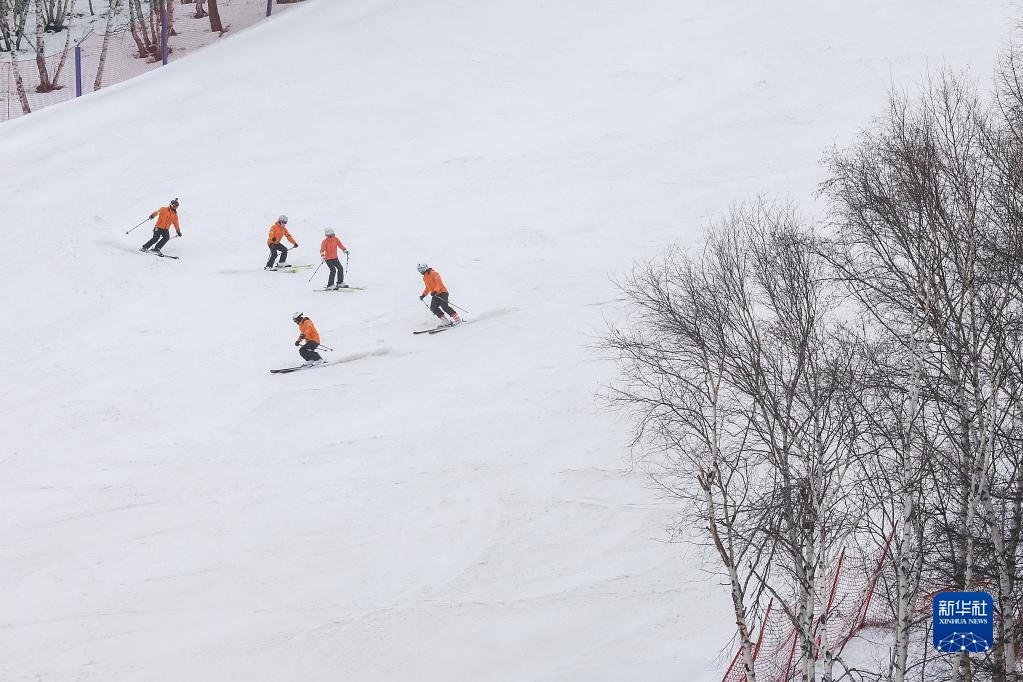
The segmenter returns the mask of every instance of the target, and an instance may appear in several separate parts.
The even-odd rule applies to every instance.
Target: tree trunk
[[[141,0],[133,0],[135,9],[135,13],[138,24],[143,45],[140,55],[144,58],[149,58],[155,53],[155,37],[152,38],[147,26],[147,18],[142,8]],[[151,18],[151,12],[149,12]]]
[[[208,0],[209,14],[211,27],[211,31],[219,33],[223,33],[224,29],[219,12],[218,4],[218,0]]]
[[[43,11],[43,4],[42,0],[36,0],[35,4],[36,24],[36,42],[35,46],[36,54],[36,62],[40,80],[40,84],[36,88],[36,92],[48,92],[54,89],[47,68],[45,57],[45,21]]]
[[[135,4],[134,0],[127,0],[129,12],[129,25],[131,34],[137,46],[139,59],[148,57],[148,50],[137,29],[136,22],[136,17]]]
[[[66,62],[70,49],[71,33],[69,29],[66,33],[66,38],[64,47],[61,54],[61,57],[53,74],[51,79],[52,89],[58,89],[61,87],[59,84],[60,75]]]
[[[25,28],[27,23],[28,9],[29,7],[27,1],[23,6],[22,13],[18,22],[18,28],[16,32],[16,49],[20,49],[21,45],[21,41],[25,34]]]
[[[114,17],[119,12],[122,0],[111,0],[111,4],[108,8],[108,12],[106,24],[99,60],[96,77],[94,83],[94,91],[98,91],[102,86],[102,80],[113,24]]]
[[[922,366],[919,347],[914,347],[914,380],[911,386],[905,423],[901,429],[902,441],[900,468],[900,487],[902,495],[902,508],[897,522],[902,524],[900,538],[896,545],[893,561],[896,573],[896,613],[893,682],[905,682],[908,671],[908,655],[910,643],[910,612],[915,583],[912,577],[909,556],[913,536],[914,510],[913,492],[918,489],[916,471],[913,461],[914,426],[919,412]]]
[[[15,81],[17,94],[24,114],[28,114],[32,111],[26,94],[23,80],[19,69],[15,47],[16,41],[11,41],[10,46],[11,48],[9,52],[11,68]],[[13,6],[10,15],[8,15],[9,25],[9,31],[13,35],[15,31],[14,14]]]

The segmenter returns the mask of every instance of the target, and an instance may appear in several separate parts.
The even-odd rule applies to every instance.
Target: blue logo
[[[933,645],[938,651],[953,653],[983,653],[991,648],[994,636],[994,609],[992,596],[985,592],[942,592],[935,595],[933,601]]]

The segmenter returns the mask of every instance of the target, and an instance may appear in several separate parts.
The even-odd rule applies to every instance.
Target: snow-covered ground
[[[0,204],[7,235],[0,334],[0,680],[711,680],[720,676],[719,653],[731,634],[726,600],[697,551],[662,542],[675,514],[628,465],[628,427],[596,399],[614,369],[592,349],[606,319],[623,312],[609,277],[669,242],[695,243],[705,218],[754,193],[790,194],[810,209],[824,147],[851,138],[881,107],[886,87],[912,85],[928,65],[969,65],[984,78],[1014,16],[1009,1],[684,3],[676,0],[430,0],[315,0],[194,56],[101,93],[0,126]],[[283,211],[300,245],[290,260],[313,263],[323,227],[333,227],[352,250],[351,282],[368,288],[353,294],[315,293],[305,274],[263,273],[266,228]],[[425,259],[435,266],[475,324],[434,336],[409,333],[430,324],[414,264]],[[133,252],[148,235],[124,231],[174,196],[180,196],[184,236],[167,247],[182,260],[161,260]],[[282,377],[267,372],[297,361],[291,312],[306,311],[343,364]]]

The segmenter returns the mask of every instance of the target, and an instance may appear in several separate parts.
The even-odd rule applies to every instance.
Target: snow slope
[[[2,289],[0,423],[0,680],[714,680],[730,633],[725,596],[702,568],[700,552],[661,542],[674,514],[627,464],[628,427],[595,398],[614,370],[591,349],[605,319],[622,313],[609,277],[670,241],[694,242],[705,218],[758,191],[807,198],[821,177],[817,159],[832,141],[846,141],[879,109],[887,86],[911,84],[928,64],[970,65],[985,76],[1013,15],[1009,1],[684,3],[676,0],[430,0],[311,0],[276,19],[156,73],[0,127],[1,206],[8,235]],[[353,250],[351,281],[368,287],[358,294],[316,294],[303,274],[263,273],[265,230],[279,212],[287,212],[300,247],[291,260],[312,263],[323,227],[332,226]],[[475,324],[434,336],[409,334],[429,323],[414,265],[423,258],[434,264]],[[181,197],[184,238],[167,246],[181,261],[160,260],[133,252],[147,235],[123,231],[175,195]],[[282,377],[267,372],[297,360],[290,314],[305,311],[344,364]]]

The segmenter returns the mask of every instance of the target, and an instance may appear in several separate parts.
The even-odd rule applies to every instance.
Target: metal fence
[[[12,63],[9,57],[0,62],[0,123],[123,81],[162,66],[267,18],[291,5],[280,0],[218,0],[219,12],[224,32],[213,32],[209,16],[197,17],[195,3],[182,4],[181,0],[168,0],[168,5],[161,12],[138,16],[133,12],[108,33],[91,33],[76,45],[65,44],[60,52],[44,57],[41,65],[34,55]],[[22,82],[21,89],[17,83],[19,76]]]

